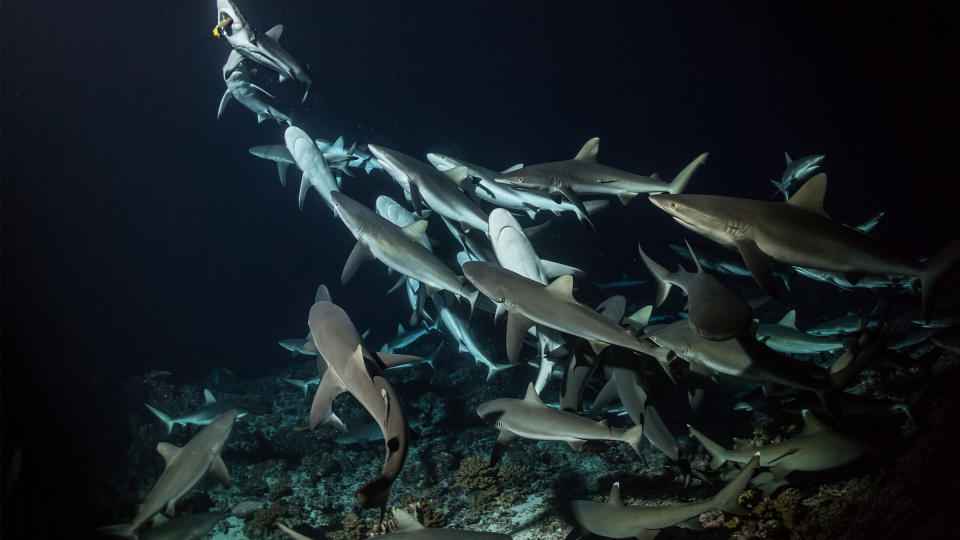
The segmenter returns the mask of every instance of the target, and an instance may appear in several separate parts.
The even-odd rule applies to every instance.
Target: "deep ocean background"
[[[249,146],[282,142],[282,126],[256,123],[253,115],[234,102],[219,123],[214,116],[224,86],[219,72],[229,48],[210,36],[216,20],[213,0],[201,2],[141,3],[5,1],[0,8],[2,23],[2,169],[2,464],[16,447],[24,449],[24,482],[55,485],[57,501],[73,504],[91,481],[84,472],[124,451],[126,442],[115,397],[123,379],[155,369],[169,370],[177,382],[193,381],[221,365],[249,378],[290,360],[275,341],[306,333],[305,317],[318,282],[327,282],[355,320],[386,340],[407,314],[404,298],[382,296],[393,280],[374,262],[345,287],[338,284],[341,267],[355,241],[312,194],[303,213],[296,210],[296,177],[282,190],[272,164],[248,155]],[[955,170],[959,112],[957,9],[922,2],[896,8],[812,5],[808,3],[669,3],[562,3],[252,2],[239,6],[260,29],[284,22],[283,45],[311,67],[315,85],[306,105],[296,105],[295,121],[314,136],[380,144],[415,155],[438,151],[494,168],[571,158],[587,138],[601,136],[600,162],[630,171],[671,177],[699,152],[712,152],[687,191],[767,198],[783,168],[783,150],[796,157],[823,152],[830,181],[825,207],[835,219],[856,224],[882,209],[888,213],[875,234],[920,256],[929,256],[960,231]],[[647,278],[635,255],[638,239],[666,257],[665,243],[681,240],[684,232],[640,197],[625,208],[615,202],[596,218],[597,234],[564,217],[537,246],[543,256],[583,266],[596,281]],[[370,205],[377,194],[402,195],[386,174],[345,179],[345,191]],[[290,104],[297,104],[303,87],[291,82],[278,87]]]

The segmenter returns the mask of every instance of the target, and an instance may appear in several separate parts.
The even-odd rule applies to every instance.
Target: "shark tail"
[[[671,284],[665,280],[670,274],[666,269],[648,257],[642,249],[638,247],[642,259],[648,269],[657,282],[657,290],[654,305],[658,307],[662,305],[670,291]]]
[[[942,279],[960,260],[960,239],[955,239],[934,256],[922,265],[920,277],[922,288],[922,308],[925,321],[929,321],[935,305],[935,295]]]
[[[785,183],[776,181],[770,178],[770,182],[773,183],[779,193],[782,194],[785,200],[789,199],[789,194],[786,187]]]
[[[168,415],[150,405],[145,403],[145,406],[165,424],[168,436],[171,433],[174,422]]]
[[[96,531],[102,535],[126,538],[132,538],[136,540],[137,538],[133,524],[117,524],[98,528]]]
[[[678,194],[682,193],[692,177],[694,173],[706,160],[709,154],[710,153],[704,153],[699,155],[677,174],[673,181],[668,186],[668,191],[672,194]]]
[[[628,429],[623,436],[623,440],[628,443],[632,447],[639,457],[643,457],[641,448],[641,444],[643,437],[643,424],[638,424]]]
[[[712,500],[714,508],[737,515],[744,516],[750,514],[746,510],[739,505],[738,501],[740,496],[747,487],[754,473],[759,465],[759,453],[757,453],[735,478],[724,487]]]
[[[711,469],[717,470],[724,462],[728,461],[727,450],[688,424],[687,426],[691,433],[704,447],[712,457],[710,464]]]
[[[488,366],[488,371],[486,379],[486,383],[490,381],[494,375],[501,372],[512,368],[516,366],[522,365],[521,363],[513,364],[499,364],[491,362]]]

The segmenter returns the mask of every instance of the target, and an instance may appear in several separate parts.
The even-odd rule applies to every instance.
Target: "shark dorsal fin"
[[[808,410],[802,410],[802,415],[804,422],[804,426],[802,434],[808,435],[826,431],[827,427],[815,416]]]
[[[625,320],[631,328],[635,327],[639,329],[645,328],[648,325],[650,317],[652,313],[653,305],[647,305],[637,311],[625,319]]]
[[[524,164],[522,163],[518,163],[513,165],[502,171],[503,174],[509,173],[520,169],[523,168]]]
[[[420,220],[402,228],[403,232],[416,243],[420,244],[427,227],[427,220]]]
[[[822,216],[829,219],[829,217],[823,209],[823,201],[825,194],[827,183],[826,173],[820,173],[810,179],[792,196],[786,202],[790,205],[820,214]]]
[[[524,398],[524,402],[525,401],[538,404],[543,405],[542,401],[539,397],[536,391],[534,383],[530,382],[528,385]]]
[[[398,522],[398,527],[397,531],[410,531],[424,529],[425,527],[412,516],[409,513],[394,507],[392,511],[394,519]]]
[[[796,310],[789,310],[777,324],[781,326],[786,326],[796,330]]]
[[[787,167],[788,166],[792,163],[793,160],[791,158],[788,153],[788,152],[785,151],[784,154]]]
[[[339,136],[334,142],[331,148],[337,151],[341,151],[342,152],[344,148],[344,140],[343,136]]]
[[[332,298],[330,294],[329,290],[325,284],[320,284],[317,289],[315,296],[315,303],[321,301],[332,302]],[[312,339],[311,335],[309,332],[307,335],[307,339]]]
[[[611,488],[609,496],[608,504],[618,506],[624,506],[620,495],[619,482],[615,482]]]
[[[556,279],[547,286],[547,289],[550,293],[569,301],[575,302],[572,294],[573,284],[573,279],[571,275],[563,275]]]
[[[609,428],[609,420],[605,418],[598,421],[597,424],[606,428]]]
[[[283,31],[283,24],[278,24],[266,31],[265,34],[275,40],[279,41],[280,38]]]
[[[159,442],[157,445],[157,450],[164,459],[167,466],[171,463],[180,452],[181,448],[167,442]]]
[[[204,393],[205,403],[208,404],[212,403],[216,403],[216,400],[213,394],[208,389],[204,389]]]
[[[703,269],[696,255],[688,241],[685,239],[684,241],[694,263],[695,263],[698,273],[702,273]]]
[[[599,137],[594,137],[587,141],[583,146],[574,159],[577,160],[591,162],[596,162],[599,146]]]
[[[462,185],[464,181],[468,178],[470,171],[465,165],[461,165],[441,172],[443,174],[453,180],[459,185]]]

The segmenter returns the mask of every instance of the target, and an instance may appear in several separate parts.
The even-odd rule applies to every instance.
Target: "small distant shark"
[[[224,78],[227,88],[222,97],[217,114],[217,119],[220,119],[231,99],[234,99],[252,112],[256,114],[259,124],[268,119],[272,119],[279,123],[286,123],[292,126],[292,120],[287,114],[279,110],[271,102],[276,98],[267,91],[253,83],[249,73],[240,62],[241,56],[233,49],[223,70]]]
[[[747,487],[758,466],[759,457],[754,456],[743,470],[714,497],[705,501],[686,503],[679,503],[663,506],[625,506],[620,496],[619,482],[613,484],[607,503],[594,501],[580,500],[572,502],[572,510],[577,523],[592,533],[612,538],[635,538],[639,540],[652,540],[661,529],[677,525],[694,529],[702,528],[698,519],[701,514],[716,509],[744,517],[749,513],[738,504],[739,497]]]
[[[140,506],[137,515],[131,523],[110,526],[99,529],[104,534],[123,537],[136,537],[136,531],[144,524],[158,513],[163,512],[172,517],[175,513],[175,504],[184,495],[209,472],[219,479],[226,486],[230,485],[229,473],[220,455],[231,432],[239,412],[234,408],[220,415],[201,430],[182,447],[164,442],[158,443],[157,449],[166,462],[166,467],[145,500]]]
[[[292,385],[302,390],[305,397],[309,392],[309,387],[320,382],[320,378],[317,378],[306,380],[286,378],[279,378],[278,380]]]
[[[796,326],[796,310],[791,310],[775,324],[760,324],[757,330],[757,339],[775,351],[791,354],[812,354],[845,348],[847,340],[835,335],[815,335],[800,331]]]
[[[744,265],[739,255],[734,252],[729,252],[736,260],[732,258],[718,258],[715,256],[705,256],[701,251],[697,257],[701,266],[720,274],[747,277],[751,277],[751,273]],[[674,244],[667,246],[678,255],[693,262],[692,252],[685,247]],[[787,291],[790,291],[790,282],[788,274],[774,270],[773,275],[782,280]]]
[[[441,294],[431,295],[431,297],[439,312],[438,318],[446,329],[456,340],[458,348],[458,352],[470,354],[476,363],[484,365],[488,370],[486,378],[487,383],[496,374],[520,364],[500,364],[493,362],[480,346],[465,317],[461,316],[454,307],[450,306],[445,296]]]
[[[402,187],[407,200],[417,212],[422,210],[424,203],[435,212],[459,224],[464,231],[475,229],[487,232],[487,215],[449,178],[431,166],[417,159],[397,151],[370,144],[368,148],[384,169]]]
[[[930,318],[939,282],[960,259],[960,239],[954,240],[937,255],[922,263],[901,255],[861,231],[831,220],[823,209],[823,200],[826,189],[826,175],[821,173],[810,179],[786,202],[763,201],[710,195],[684,195],[664,194],[650,195],[649,200],[670,215],[683,226],[721,244],[736,247],[759,285],[771,297],[778,295],[769,264],[775,260],[791,265],[844,273],[855,283],[863,274],[872,274],[917,277],[922,281],[924,317]]]
[[[434,321],[432,324],[410,330],[406,330],[403,325],[398,323],[397,336],[392,340],[381,347],[380,351],[392,353],[406,348],[412,345],[424,337],[435,331],[440,321]]]
[[[714,277],[704,271],[688,242],[687,247],[696,266],[696,273],[688,272],[681,266],[672,274],[648,257],[640,247],[639,250],[642,260],[657,282],[657,289],[655,305],[659,307],[666,299],[672,285],[680,287],[688,297],[689,324],[692,329],[703,338],[718,341],[729,339],[746,331],[751,323],[752,309],[745,301],[733,293]]]
[[[236,409],[233,406],[218,402],[209,390],[204,389],[205,404],[191,413],[177,418],[172,418],[166,414],[150,405],[145,403],[146,407],[164,423],[168,434],[171,432],[174,425],[208,425],[227,411]],[[247,414],[245,410],[237,409],[237,418],[241,418]]]
[[[383,434],[379,426],[376,422],[371,422],[348,430],[335,436],[335,441],[341,445],[347,445],[383,441]],[[423,426],[423,421],[419,418],[409,420],[409,425],[411,429],[416,430]]]
[[[793,185],[805,179],[818,169],[820,162],[826,157],[823,155],[813,155],[801,158],[796,160],[792,160],[788,153],[784,152],[786,164],[786,168],[782,174],[780,183],[770,178],[771,183],[775,185],[778,191],[783,194],[785,200],[789,200],[789,191]]]
[[[560,194],[579,209],[581,215],[589,215],[579,195],[616,195],[622,204],[626,204],[640,193],[681,193],[696,170],[706,161],[707,153],[701,154],[679,173],[671,183],[663,183],[657,175],[645,176],[627,172],[599,164],[597,160],[600,138],[594,137],[585,143],[574,159],[525,166],[500,175],[494,180],[518,189],[533,190]]]
[[[627,430],[610,427],[605,420],[599,422],[568,412],[544,405],[537,394],[533,382],[528,384],[525,397],[521,400],[505,398],[496,399],[481,404],[477,410],[479,416],[485,421],[494,424],[500,431],[493,450],[490,462],[491,466],[499,462],[509,442],[517,436],[537,440],[551,440],[567,442],[572,449],[579,451],[588,440],[606,440],[627,442],[641,457],[642,425],[637,425]]]
[[[312,81],[302,64],[280,45],[279,40],[283,30],[283,25],[277,25],[262,33],[255,30],[245,19],[231,0],[217,0],[218,23],[212,31],[215,38],[225,38],[235,51],[247,58],[278,73],[281,82],[289,78],[305,83],[307,87],[301,102],[306,100]]]

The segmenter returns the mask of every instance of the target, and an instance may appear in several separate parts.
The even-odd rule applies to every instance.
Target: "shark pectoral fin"
[[[552,279],[564,275],[570,275],[581,278],[586,276],[586,273],[582,270],[574,267],[551,261],[545,260],[541,260],[541,268],[546,276]]]
[[[358,269],[364,262],[375,259],[374,255],[366,246],[358,242],[349,255],[342,272],[341,277],[341,284],[345,284],[351,279]]]
[[[637,193],[625,192],[617,193],[617,197],[622,205],[626,205],[638,195]]]
[[[290,164],[288,163],[278,161],[277,164],[278,173],[281,183],[281,185],[285,187],[287,184],[287,175],[288,169]]]
[[[637,534],[635,538],[638,540],[654,540],[657,535],[659,534],[660,530],[644,530]]]
[[[591,413],[593,414],[598,413],[619,398],[619,395],[614,378],[607,379],[607,381],[598,393],[593,402],[591,408]]]
[[[786,201],[787,204],[813,212],[818,214],[825,218],[830,219],[823,208],[823,201],[827,185],[827,178],[825,173],[819,173],[806,182],[796,193]]]
[[[683,528],[693,530],[705,530],[699,519],[699,516],[687,520],[676,524],[677,526]]]
[[[165,508],[163,512],[166,516],[171,518],[175,517],[175,509],[177,500],[175,499],[169,501]]]
[[[218,121],[220,119],[225,109],[229,103],[233,96],[232,92],[228,89],[223,95],[221,99],[220,104],[218,108],[217,117]]]
[[[298,195],[298,208],[302,211],[307,194],[309,191],[311,184],[306,174],[302,174],[300,187]]]
[[[217,455],[212,461],[210,465],[209,471],[224,487],[230,487],[231,483],[230,475],[224,462],[221,456]]]
[[[406,226],[401,229],[408,238],[419,244],[421,243],[428,224],[427,220],[420,220]]]
[[[387,353],[385,352],[380,352],[376,354],[386,368],[390,368],[423,361],[426,361],[423,357],[411,355]]]
[[[491,455],[490,464],[492,466],[496,465],[501,459],[505,452],[507,447],[512,440],[516,438],[516,434],[505,429],[502,429],[499,434],[494,444]]]
[[[407,278],[406,276],[401,275],[398,280],[387,292],[388,295],[398,290],[405,285]]]
[[[576,160],[584,161],[592,163],[596,163],[599,149],[599,137],[594,137],[586,142],[574,158]]]
[[[204,393],[205,403],[208,404],[212,403],[216,403],[216,400],[214,395],[208,389],[204,389]]]
[[[583,203],[572,189],[568,186],[564,185],[559,187],[557,191],[572,204],[577,208],[582,215],[589,215]],[[559,200],[554,202],[560,202]]]
[[[771,260],[769,256],[762,251],[753,241],[742,239],[735,242],[735,245],[742,257],[746,266],[753,276],[758,285],[770,296],[774,298],[779,298],[779,295],[770,265]]]
[[[157,450],[163,458],[167,466],[169,466],[172,460],[178,455],[181,450],[181,448],[167,442],[159,442],[157,445]]]
[[[783,466],[774,466],[769,469],[770,474],[772,475],[775,480],[782,480],[793,471]]]
[[[666,269],[648,257],[641,247],[637,246],[643,262],[657,282],[657,289],[654,306],[659,307],[666,299],[672,285],[666,279],[669,273]]]
[[[336,415],[332,412],[332,403],[335,398],[346,390],[339,378],[332,370],[328,369],[324,374],[316,391],[311,407],[309,422],[310,429],[314,429],[319,423],[332,423],[336,427],[342,431],[346,431],[345,427]]]
[[[610,345],[607,343],[598,341],[590,340],[589,344],[591,348],[595,354],[599,354]]]
[[[507,318],[506,341],[507,356],[510,363],[514,364],[518,362],[524,336],[529,328],[533,325],[533,321],[517,312],[510,312]]]
[[[494,317],[494,324],[500,324],[504,317],[508,316],[508,312],[504,304],[500,302],[497,302],[496,305]]]
[[[419,214],[423,209],[423,200],[421,195],[419,191],[419,187],[413,183],[409,183],[409,201],[413,207],[415,212]]]
[[[571,449],[578,452],[582,450],[583,446],[585,445],[587,441],[582,439],[573,439],[566,441],[571,448]]]

